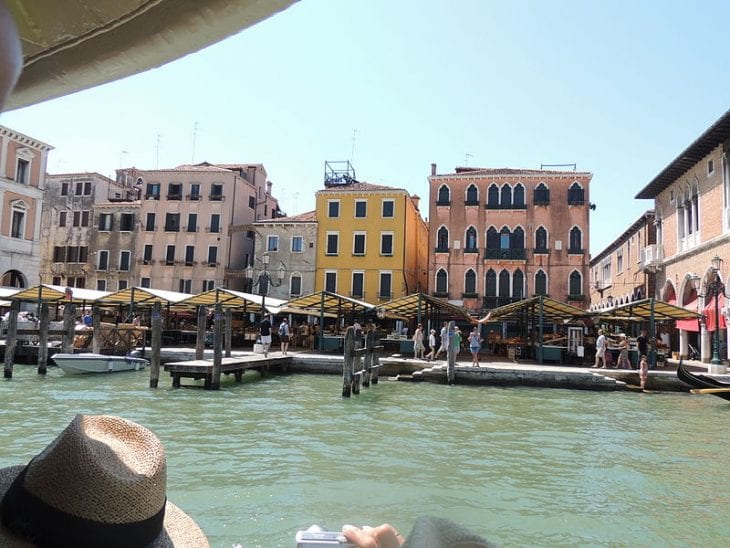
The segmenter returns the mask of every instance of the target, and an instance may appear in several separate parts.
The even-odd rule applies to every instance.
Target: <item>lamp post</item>
[[[713,336],[713,353],[711,361],[711,365],[719,365],[722,363],[719,356],[720,341],[719,332],[720,327],[719,323],[719,295],[725,291],[725,287],[721,279],[720,271],[723,261],[719,256],[715,256],[712,260],[712,267],[715,275],[715,279],[707,283],[707,295],[714,297],[715,305],[715,328]]]
[[[263,270],[259,272],[256,282],[253,282],[254,275],[253,266],[251,263],[246,269],[246,274],[248,278],[252,280],[252,286],[258,285],[258,294],[262,296],[261,312],[263,316],[265,312],[265,300],[268,290],[270,284],[275,287],[279,286],[283,280],[285,275],[285,268],[283,263],[281,262],[276,275],[278,283],[274,283],[268,270],[268,267],[270,263],[270,256],[268,252],[265,252],[262,256],[261,261],[263,265]]]

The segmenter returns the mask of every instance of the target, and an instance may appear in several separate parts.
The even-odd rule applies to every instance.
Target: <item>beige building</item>
[[[0,125],[0,251],[0,286],[29,287],[39,283],[41,252],[41,218],[43,199],[44,180],[49,152],[54,149],[49,145],[6,127]]]

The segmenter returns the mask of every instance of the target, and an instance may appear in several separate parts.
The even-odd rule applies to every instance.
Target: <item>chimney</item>
[[[272,181],[267,181],[266,184],[266,193],[267,195],[271,195],[271,194],[273,183]]]
[[[437,164],[435,163],[431,163],[431,175],[434,176],[436,175],[437,169]]]
[[[414,205],[417,211],[419,208],[420,198],[419,196],[414,194],[411,198]]]

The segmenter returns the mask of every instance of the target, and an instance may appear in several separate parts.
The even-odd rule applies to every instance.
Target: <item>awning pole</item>
[[[649,354],[648,358],[649,362],[649,367],[653,369],[656,367],[656,337],[655,326],[654,309],[655,299],[651,297],[650,304],[649,331]],[[641,358],[639,355],[639,360]]]
[[[539,301],[539,342],[537,356],[537,360],[539,364],[543,364],[543,341],[544,319],[544,296],[540,294]]]

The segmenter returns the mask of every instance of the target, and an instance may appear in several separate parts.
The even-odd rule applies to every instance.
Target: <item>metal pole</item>
[[[710,286],[714,289],[715,307],[715,324],[714,326],[715,330],[713,336],[713,355],[711,360],[711,364],[716,365],[720,365],[721,361],[719,357],[719,307],[718,303],[720,286],[717,280]]]
[[[648,358],[649,362],[649,367],[652,369],[656,368],[656,329],[655,324],[654,311],[655,299],[651,297],[650,304],[649,331],[649,354]],[[639,355],[639,360],[641,358]]]

